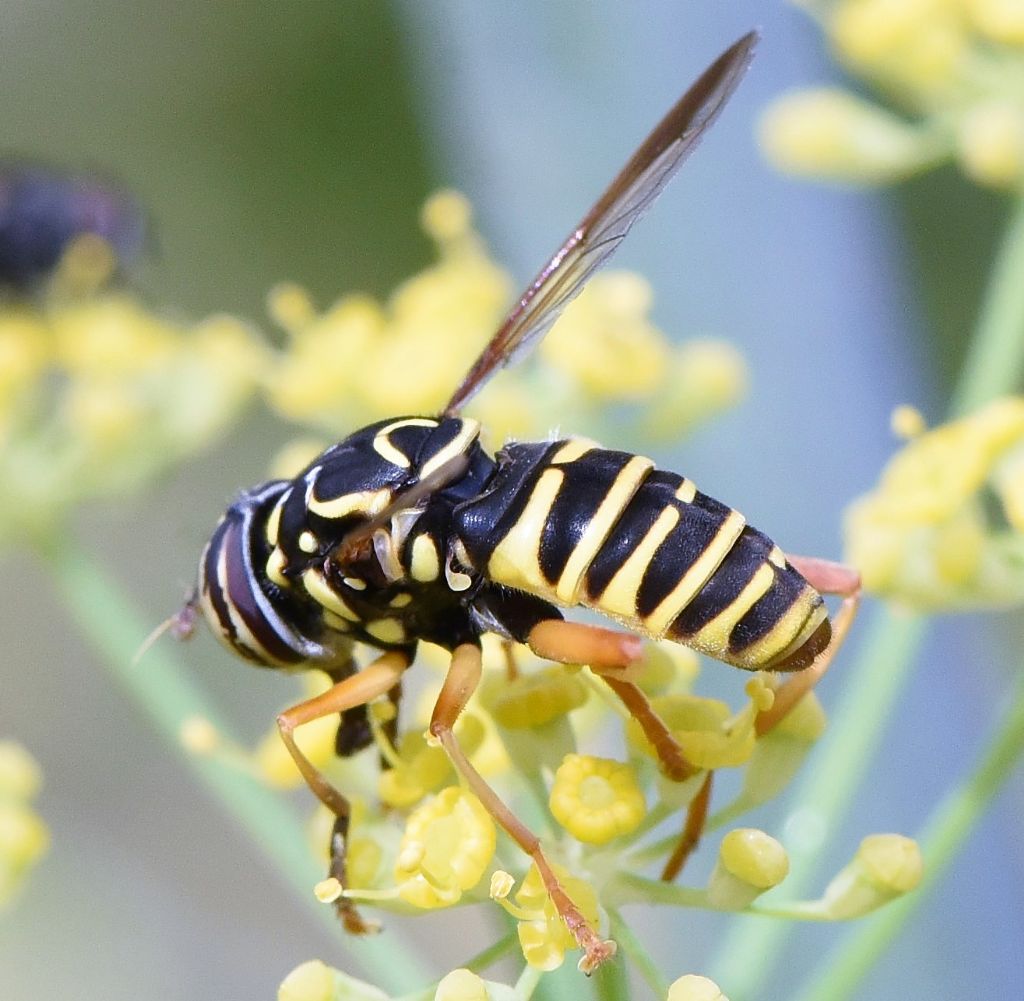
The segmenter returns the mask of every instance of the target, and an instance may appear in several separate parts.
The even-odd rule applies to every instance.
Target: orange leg
[[[322,717],[340,713],[393,691],[410,662],[406,655],[399,653],[386,653],[361,671],[339,682],[325,693],[294,706],[279,715],[277,722],[282,739],[304,779],[313,792],[336,817],[331,843],[331,873],[344,887],[346,845],[350,808],[347,798],[334,787],[307,758],[298,746],[293,735],[296,727]],[[352,903],[343,896],[337,902],[338,912],[349,932],[360,934],[373,930],[373,926],[364,921]]]
[[[755,726],[757,736],[762,736],[772,730],[823,677],[846,638],[856,615],[861,597],[861,582],[859,573],[851,567],[812,557],[787,556],[790,563],[821,594],[842,596],[842,603],[832,622],[832,635],[829,643],[808,667],[791,675],[777,691],[772,707],[758,714]]]
[[[491,816],[534,862],[555,907],[585,954],[580,966],[587,974],[615,953],[614,942],[602,940],[564,889],[542,850],[538,839],[515,815],[477,771],[463,752],[453,732],[454,725],[481,678],[481,653],[478,646],[464,643],[454,650],[446,678],[432,715],[429,732],[440,741],[456,769]]]
[[[714,772],[708,771],[699,791],[688,807],[684,829],[680,839],[665,865],[661,875],[661,880],[667,882],[674,881],[693,852],[698,846],[704,830],[709,810]]]
[[[600,674],[637,721],[656,751],[662,771],[673,781],[682,781],[699,771],[686,760],[679,745],[667,727],[653,709],[643,691],[634,683],[616,678],[616,674],[631,666],[642,654],[643,641],[639,637],[598,627],[552,619],[540,623],[533,628],[527,639],[529,647],[540,657],[561,663],[586,664],[596,673]]]

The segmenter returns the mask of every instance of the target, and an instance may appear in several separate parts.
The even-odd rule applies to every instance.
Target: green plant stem
[[[791,815],[798,815],[816,829],[816,837],[788,845],[792,871],[783,886],[792,898],[808,896],[816,874],[815,866],[820,850],[843,825],[853,802],[853,792],[863,775],[866,763],[877,749],[892,709],[910,674],[910,670],[923,639],[925,620],[882,606],[873,619],[856,663],[847,673],[846,691],[831,719],[828,736],[818,748],[793,793]],[[738,917],[712,961],[712,975],[733,1001],[755,998],[760,987],[769,981],[793,925],[751,916]]]
[[[951,412],[954,417],[965,414],[996,396],[1019,390],[1024,369],[1024,229],[1024,199],[1020,199],[1014,208],[991,274],[975,335],[965,362],[964,368],[951,402]]]
[[[642,943],[616,909],[607,908],[612,936],[626,956],[631,961],[659,1001],[667,997],[669,985],[659,968]]]
[[[316,901],[311,888],[324,876],[313,858],[302,821],[283,798],[230,764],[216,759],[187,753],[178,740],[184,721],[200,716],[212,723],[217,732],[232,740],[229,731],[201,689],[192,682],[183,664],[168,652],[167,643],[154,646],[138,666],[132,660],[151,626],[101,564],[91,558],[70,535],[62,535],[37,550],[51,574],[56,594],[97,655],[97,660],[144,711],[166,742],[180,755],[225,812],[229,814],[269,860],[283,881],[300,895],[319,921],[340,937],[340,927],[332,909]],[[415,948],[392,931],[378,937],[338,939],[346,964],[355,964],[393,993],[407,991],[430,978]],[[403,956],[400,963],[393,962],[396,954]]]
[[[830,831],[838,829],[880,738],[881,724],[888,717],[909,673],[910,666],[924,638],[925,623],[918,618],[903,617],[888,607],[879,610],[855,667],[848,674],[848,695],[833,717],[832,731],[823,744],[824,759],[815,764],[794,794],[794,810],[806,811],[823,825],[824,837],[814,846],[790,854],[796,870],[786,882],[787,890],[799,897],[813,877],[818,848]],[[1022,198],[1015,206],[996,258],[975,333],[949,408],[952,416],[959,416],[995,397],[1018,390],[1024,363],[1024,202]],[[779,961],[790,924],[740,919],[717,953],[713,965],[734,1001],[753,998]],[[879,692],[871,692],[872,685],[881,685]]]
[[[945,796],[931,815],[919,837],[925,862],[925,879],[917,891],[889,906],[879,915],[857,929],[821,966],[818,972],[799,994],[796,1001],[843,1001],[850,998],[864,976],[873,966],[942,877],[1024,755],[1024,672],[1018,678],[1011,707],[994,733],[973,772]]]

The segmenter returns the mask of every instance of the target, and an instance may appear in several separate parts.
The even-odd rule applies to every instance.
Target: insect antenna
[[[193,588],[182,607],[152,630],[140,645],[130,661],[130,666],[134,668],[163,634],[169,631],[176,640],[187,640],[193,635],[198,614],[199,600],[199,594],[197,589]]]

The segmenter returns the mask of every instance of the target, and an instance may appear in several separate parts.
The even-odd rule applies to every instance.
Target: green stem
[[[616,909],[607,908],[611,934],[625,955],[631,961],[659,1001],[667,997],[669,984],[646,949]]]
[[[951,412],[955,417],[965,414],[993,398],[1019,389],[1024,368],[1024,235],[1024,198],[1017,203],[1002,241],[989,282],[975,335],[966,359],[963,371],[951,403]]]
[[[897,936],[913,913],[923,904],[929,892],[940,880],[1024,754],[1024,673],[1018,679],[1011,707],[990,741],[972,774],[948,793],[933,812],[919,838],[925,862],[925,879],[917,891],[900,901],[890,905],[878,916],[855,931],[840,948],[823,963],[818,973],[797,997],[797,1001],[843,1001],[851,997],[862,979]]]
[[[794,797],[795,810],[820,821],[824,834],[812,848],[796,849],[798,869],[787,881],[787,889],[799,897],[813,877],[819,847],[841,824],[870,757],[878,746],[882,721],[889,716],[924,637],[924,622],[883,608],[877,616],[858,662],[848,677],[848,696],[833,718],[832,732],[823,745],[825,760],[810,771]],[[949,408],[953,416],[961,415],[991,399],[1018,389],[1024,365],[1024,236],[1024,198],[1016,204],[998,253],[976,330]],[[752,998],[778,962],[790,925],[778,923],[764,923],[745,918],[737,922],[716,956],[713,966],[730,985],[728,992],[736,1001]]]
[[[543,971],[529,965],[526,965],[516,983],[514,989],[517,1001],[530,1001],[535,991],[543,976]]]
[[[223,809],[257,845],[287,885],[298,893],[318,919],[337,936],[340,928],[332,909],[316,901],[311,889],[323,875],[309,850],[304,824],[283,798],[224,760],[187,754],[178,740],[184,721],[196,717],[205,718],[230,741],[232,736],[203,691],[191,681],[184,665],[168,652],[166,643],[153,647],[139,666],[132,663],[135,654],[151,626],[102,566],[92,559],[69,534],[38,550],[52,576],[56,593],[96,654],[97,660],[138,704],[170,746],[178,752]],[[379,978],[391,993],[406,991],[430,978],[415,948],[392,932],[379,937],[347,938],[338,942],[347,965],[357,964],[368,976]],[[402,963],[394,963],[395,954],[402,955]]]
[[[925,621],[919,617],[898,613],[883,605],[873,619],[856,663],[847,673],[846,691],[831,719],[829,732],[795,789],[790,816],[800,816],[817,835],[788,845],[792,871],[784,884],[789,895],[796,898],[808,896],[816,874],[815,866],[821,849],[842,828],[853,802],[852,792],[864,774],[866,764],[877,749],[892,709],[904,686],[925,632]],[[756,997],[761,985],[770,981],[792,924],[746,916],[736,919],[712,962],[711,975],[734,1001]]]

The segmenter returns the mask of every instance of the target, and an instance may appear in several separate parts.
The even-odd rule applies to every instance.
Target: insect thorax
[[[450,645],[467,639],[474,633],[466,607],[477,583],[453,557],[450,526],[453,507],[481,492],[495,465],[478,443],[479,427],[475,421],[459,418],[404,417],[371,424],[321,454],[292,481],[274,481],[244,493],[225,514],[204,554],[200,570],[201,608],[221,640],[253,662],[276,667],[326,666],[347,660],[352,642],[364,642],[383,649],[406,648],[420,638]],[[408,490],[462,454],[469,460],[464,473],[407,509],[399,509],[371,534],[350,545],[353,531],[378,516]]]

